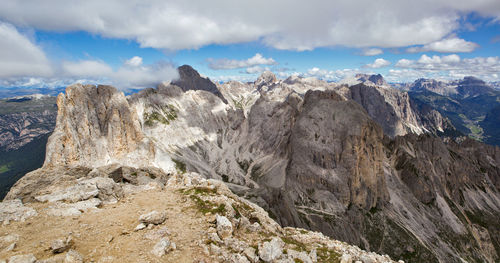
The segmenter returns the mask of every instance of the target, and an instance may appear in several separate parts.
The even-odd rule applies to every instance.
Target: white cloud
[[[397,62],[395,66],[403,70],[394,70],[394,75],[401,73],[419,75],[424,75],[428,77],[438,76],[442,78],[459,78],[472,75],[487,81],[493,81],[498,80],[498,72],[500,72],[500,57],[485,57],[461,58],[455,54],[444,56],[434,56],[430,57],[424,54],[417,60],[402,59]]]
[[[430,43],[423,46],[415,47],[411,47],[407,49],[407,52],[414,53],[432,51],[444,53],[460,53],[471,52],[480,46],[478,44],[471,42],[455,37],[449,38]]]
[[[261,73],[267,70],[271,70],[267,67],[266,68],[259,66],[252,66],[254,67],[250,67],[245,70],[246,73],[251,74],[256,74]]]
[[[223,59],[216,59],[218,60],[209,59],[209,67],[216,70],[227,69],[233,69],[251,67],[259,65],[273,65],[277,64],[275,60],[271,58],[264,58],[261,54],[257,53],[252,57],[245,60]]]
[[[30,40],[26,36],[19,33],[17,29],[11,25],[0,22],[0,77],[38,76],[47,76],[52,74],[51,66],[42,49]]]
[[[111,75],[112,81],[114,84],[124,88],[131,87],[139,88],[151,86],[160,83],[164,81],[169,81],[178,78],[178,72],[176,68],[171,64],[167,63],[158,63],[152,65],[131,67],[127,66],[123,66]]]
[[[77,76],[82,77],[101,77],[110,76],[113,71],[111,67],[105,63],[101,61],[91,60],[85,60],[76,62],[66,61],[61,64],[62,68],[63,74],[69,76],[73,77]]]
[[[143,61],[142,57],[136,56],[135,56],[130,59],[125,61],[125,65],[131,66],[133,67],[137,67],[142,65]]]
[[[349,77],[353,77],[357,74],[362,72],[361,70],[355,69],[330,70],[322,69],[321,69],[317,67],[314,67],[310,69],[305,73],[301,76],[308,77],[314,77],[325,80],[330,81],[338,81]]]
[[[374,62],[370,64],[367,64],[363,67],[370,68],[381,68],[389,66],[392,63],[382,58],[377,58]]]
[[[90,78],[91,81],[101,83],[107,83],[115,85],[119,88],[138,88],[151,86],[165,81],[169,81],[178,77],[177,69],[171,63],[160,63],[149,65],[142,65],[142,58],[138,56],[135,56],[130,59],[126,60],[123,65],[116,70],[114,70],[108,65],[101,61],[87,60],[76,62],[64,62],[62,65],[62,76]]]
[[[383,50],[382,50],[378,48],[371,48],[369,49],[364,49],[361,54],[365,56],[374,56],[383,54]]]
[[[308,50],[320,47],[340,45],[354,47],[403,47],[413,45],[425,45],[441,40],[459,28],[462,15],[472,12],[485,16],[500,18],[500,6],[497,0],[472,1],[468,0],[433,0],[411,1],[389,0],[374,1],[370,0],[348,1],[335,0],[331,1],[315,0],[308,1],[290,0],[278,0],[270,2],[266,0],[244,1],[216,0],[212,1],[198,0],[187,1],[139,0],[124,1],[118,0],[93,0],[79,1],[76,9],[73,1],[61,0],[44,1],[34,0],[2,0],[0,19],[21,26],[33,27],[37,29],[61,32],[81,30],[106,37],[130,39],[137,41],[142,47],[176,49],[197,48],[212,44],[226,44],[259,41],[279,49]]]

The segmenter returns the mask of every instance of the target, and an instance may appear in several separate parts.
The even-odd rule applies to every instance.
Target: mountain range
[[[447,83],[430,80],[419,80],[408,86],[408,92],[392,88],[379,76],[359,75],[344,83],[333,83],[311,78],[291,77],[280,81],[270,72],[265,72],[254,82],[244,83],[232,81],[216,84],[186,65],[179,68],[180,79],[127,96],[112,86],[74,84],[57,97],[57,118],[54,130],[48,140],[43,167],[22,177],[10,190],[5,200],[21,199],[24,204],[38,201],[36,197],[52,191],[63,180],[73,180],[67,169],[84,169],[96,171],[105,167],[119,167],[116,171],[127,169],[160,169],[168,175],[196,173],[205,178],[221,180],[236,194],[264,208],[280,225],[298,227],[313,230],[371,251],[409,262],[497,262],[500,258],[500,148],[463,136],[470,135],[491,144],[498,144],[498,92],[474,77]],[[108,176],[113,178],[122,172],[112,171]]]

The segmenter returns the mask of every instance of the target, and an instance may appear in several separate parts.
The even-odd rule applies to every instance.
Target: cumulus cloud
[[[376,48],[371,48],[369,49],[364,49],[361,54],[365,56],[374,56],[383,54],[383,53],[382,49]]]
[[[34,43],[26,36],[20,33],[16,28],[9,24],[0,22],[0,77],[38,76],[47,76],[52,74],[52,68],[42,49]]]
[[[403,47],[413,45],[425,45],[441,40],[459,28],[462,15],[471,12],[484,16],[500,18],[500,7],[497,0],[485,0],[479,1],[459,0],[455,1],[441,0],[404,1],[396,0],[325,1],[321,0],[302,1],[296,0],[278,0],[274,1],[260,0],[242,2],[226,0],[205,1],[201,0],[182,1],[142,0],[123,1],[119,0],[92,0],[80,1],[76,9],[73,1],[61,0],[44,1],[32,0],[2,0],[0,19],[18,25],[59,32],[81,30],[106,37],[130,39],[137,41],[142,47],[173,49],[197,48],[212,44],[227,44],[260,41],[274,48],[294,50],[308,50],[320,47],[340,45],[354,47]]]
[[[77,76],[82,77],[103,77],[110,76],[113,71],[111,67],[105,63],[101,61],[93,60],[83,60],[75,62],[69,61],[64,61],[61,66],[64,74],[65,75],[73,77]]]
[[[381,68],[389,66],[392,63],[382,58],[377,58],[374,62],[370,64],[367,64],[363,67],[370,68]]]
[[[249,74],[256,74],[261,73],[267,70],[271,70],[267,67],[266,68],[259,66],[252,66],[254,67],[250,67],[245,70],[246,73]]]
[[[314,77],[325,80],[330,81],[338,81],[346,78],[353,77],[357,74],[362,72],[361,70],[355,69],[330,70],[322,69],[321,69],[317,67],[314,67],[310,69],[305,73],[301,76],[308,77]]]
[[[214,70],[229,69],[235,69],[240,68],[253,67],[259,65],[272,65],[277,64],[275,60],[271,58],[266,58],[257,52],[254,56],[245,60],[223,59],[216,59],[218,60],[209,59],[209,67]]]
[[[413,53],[433,51],[437,52],[446,53],[462,53],[471,52],[480,46],[478,44],[455,37],[452,38],[449,38],[434,42],[422,46],[414,47],[407,48],[407,52]]]
[[[116,85],[118,85],[121,87],[141,87],[139,88],[146,87],[157,84],[162,82],[167,81],[178,78],[178,71],[172,64],[168,63],[157,63],[152,65],[142,66],[130,66],[126,65],[120,68],[115,72],[111,75],[112,82]]]
[[[500,72],[500,57],[485,57],[463,58],[455,54],[444,56],[433,56],[431,57],[424,54],[417,60],[402,59],[397,62],[395,66],[402,69],[396,69],[393,74],[401,74],[399,73],[425,75],[429,77],[436,76],[451,78],[460,78],[471,75],[490,81],[498,80],[498,72]]]
[[[66,62],[62,63],[62,75],[72,77],[83,77],[94,82],[113,84],[120,88],[139,88],[151,86],[165,81],[169,81],[178,77],[177,69],[171,63],[159,63],[148,65],[143,65],[142,58],[138,56],[135,56],[123,62],[125,63],[115,71],[108,65],[101,61],[91,60],[87,60],[75,62]]]
[[[143,62],[143,61],[142,57],[136,56],[133,57],[125,61],[125,65],[135,67],[141,66]]]

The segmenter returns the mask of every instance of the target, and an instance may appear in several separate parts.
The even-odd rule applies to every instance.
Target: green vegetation
[[[0,165],[0,174],[9,171],[9,167],[8,164],[3,164],[5,165]]]
[[[290,245],[294,247],[294,250],[301,251],[308,251],[306,245],[303,243],[296,240],[295,239],[284,236],[280,238],[282,239],[282,241],[286,244]]]
[[[164,106],[160,107],[160,111],[145,112],[143,113],[143,117],[145,125],[149,126],[153,126],[156,122],[159,122],[166,125],[170,124],[170,122],[175,120],[178,116],[177,114],[177,110],[174,105],[169,104]]]
[[[173,159],[171,160],[175,163],[175,167],[178,173],[182,174],[186,173],[186,164],[184,162],[177,160]]]
[[[243,109],[244,101],[244,99],[241,95],[240,98],[238,101],[234,99],[232,99],[234,105],[236,109]]]
[[[206,214],[204,213],[221,214],[225,214],[226,210],[226,209],[224,204],[220,204],[218,205],[212,202],[201,199],[199,196],[192,194],[194,195],[190,195],[190,198],[194,201],[196,206],[201,213]]]
[[[0,151],[0,201],[6,195],[12,185],[16,183],[19,179],[27,173],[36,169],[40,168],[43,164],[45,157],[45,153],[47,140],[50,134],[46,134],[35,139],[31,142],[16,150],[6,152]]]
[[[337,252],[328,248],[323,246],[324,247],[317,248],[317,250],[318,262],[333,263],[339,263],[340,261],[341,255]]]
[[[216,195],[217,193],[217,191],[214,187],[214,189],[206,187],[197,187],[189,189],[188,189],[183,192],[184,194],[188,195],[192,194],[205,196],[210,195]]]

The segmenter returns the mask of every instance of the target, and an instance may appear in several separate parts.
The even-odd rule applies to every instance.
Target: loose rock
[[[217,225],[217,232],[220,238],[223,239],[231,236],[233,231],[232,225],[230,221],[225,216],[221,216],[217,215],[216,219]]]
[[[259,247],[259,257],[265,262],[270,262],[277,259],[282,255],[283,249],[283,241],[275,237],[271,241],[267,242],[265,242],[260,246]]]
[[[29,254],[25,255],[18,255],[10,257],[8,261],[10,263],[32,263],[36,262],[37,259],[36,258],[33,254]]]
[[[141,215],[139,219],[140,222],[146,224],[153,224],[157,225],[163,223],[166,219],[166,213],[164,212],[152,211],[152,212],[145,214]]]

